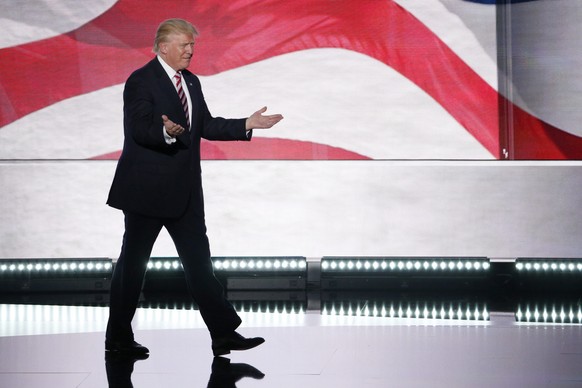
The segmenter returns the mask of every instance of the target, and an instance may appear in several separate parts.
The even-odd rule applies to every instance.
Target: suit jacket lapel
[[[158,78],[158,84],[160,89],[165,96],[168,100],[170,105],[174,107],[181,107],[181,103],[179,99],[178,94],[172,80],[170,79],[165,71],[157,59],[154,59],[157,65],[155,68],[155,71]],[[180,117],[176,117],[173,121],[180,121],[185,123],[186,119],[185,115],[182,109],[173,109],[177,114],[181,113]],[[168,117],[171,113],[169,112]]]
[[[193,75],[189,71],[185,70],[182,73],[187,86],[191,101],[192,105],[191,119],[192,127],[192,132],[200,129],[195,125],[199,111],[197,108],[199,101],[199,91],[195,85],[197,85]]]
[[[181,102],[173,82],[169,77],[157,58],[153,58],[152,62],[155,62],[154,67],[154,71],[158,79],[157,80],[159,88],[167,99],[169,103],[168,105],[174,107],[171,112],[166,113],[169,119],[182,125],[185,126],[187,121],[186,116],[182,108]],[[185,144],[190,144],[190,134],[185,132],[185,133],[177,137]]]

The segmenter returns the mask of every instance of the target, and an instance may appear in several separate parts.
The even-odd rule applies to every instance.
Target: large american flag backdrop
[[[1,5],[3,30],[0,53],[0,159],[116,159],[121,148],[121,90],[127,75],[150,59],[153,36],[161,19],[179,17],[192,21],[201,33],[190,70],[200,76],[213,115],[244,117],[264,104],[287,117],[277,130],[257,132],[251,145],[203,142],[203,159],[503,159],[507,148],[506,139],[511,138],[512,159],[579,159],[582,155],[582,140],[575,130],[550,123],[524,104],[498,92],[495,40],[495,5],[491,1],[435,0],[421,2],[409,0],[228,0],[177,0],[173,1],[133,0],[95,0],[80,3],[62,0],[15,3],[4,0]],[[511,113],[511,126],[503,125],[507,111]],[[475,21],[480,19],[488,28],[474,28]]]

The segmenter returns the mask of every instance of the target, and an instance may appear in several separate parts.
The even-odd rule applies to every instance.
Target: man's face
[[[193,49],[195,42],[194,36],[186,34],[172,34],[168,36],[168,41],[160,44],[160,53],[165,62],[176,71],[185,69],[189,66],[193,53]]]

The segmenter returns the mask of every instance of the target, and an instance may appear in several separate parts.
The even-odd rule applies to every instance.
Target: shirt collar
[[[170,79],[173,80],[173,78],[177,72],[170,66],[158,55],[157,57],[160,63]]]

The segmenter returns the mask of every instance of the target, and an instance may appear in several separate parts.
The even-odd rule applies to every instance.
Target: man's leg
[[[183,266],[188,287],[191,295],[198,306],[201,314],[212,336],[218,336],[233,332],[240,325],[241,320],[231,304],[226,298],[222,286],[214,274],[206,230],[203,219],[197,221],[193,218],[183,217],[181,219],[170,222],[165,225],[176,246],[177,251]]]
[[[137,307],[150,254],[154,243],[162,227],[162,222],[157,219],[143,216],[128,212],[124,212],[125,216],[125,232],[120,256],[116,264],[112,278],[110,296],[110,314],[106,334],[106,340],[125,343],[134,341],[131,323]]]
[[[192,296],[199,307],[202,316],[210,332],[212,339],[212,349],[214,356],[228,354],[233,350],[245,350],[253,348],[263,343],[264,339],[259,337],[253,338],[245,338],[235,331],[242,321],[231,304],[225,297],[223,287],[214,275],[206,229],[204,221],[203,212],[195,212],[190,205],[184,216],[179,219],[165,224],[165,225],[174,241],[183,265],[188,286]]]

